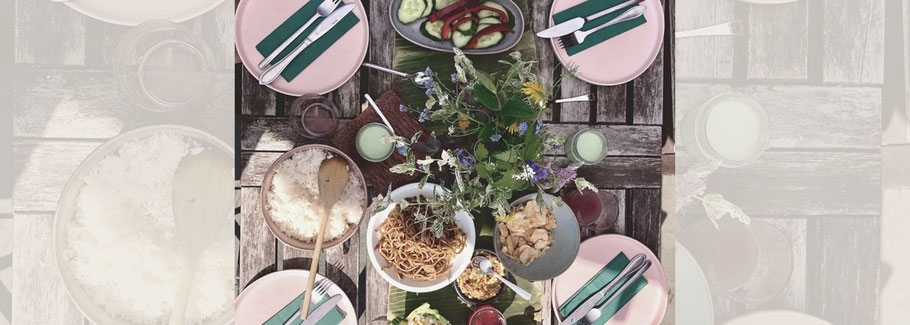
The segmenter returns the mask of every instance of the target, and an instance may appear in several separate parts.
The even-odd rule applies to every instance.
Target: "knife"
[[[567,35],[573,32],[580,30],[586,22],[591,21],[624,8],[625,8],[633,5],[643,0],[629,0],[586,17],[576,17],[546,29],[536,34],[538,37],[545,38],[555,38]]]
[[[265,69],[260,76],[259,81],[259,85],[266,85],[271,83],[276,80],[287,66],[307,47],[331,29],[350,12],[351,12],[356,5],[353,1],[340,7],[327,16],[314,30],[314,31],[307,36],[305,40],[295,47],[294,50],[275,64]]]
[[[340,302],[342,298],[342,294],[337,294],[332,296],[324,303],[320,305],[307,315],[307,319],[301,322],[300,325],[313,325],[315,324],[324,317]],[[292,317],[292,319],[300,317],[297,315]]]
[[[642,253],[632,258],[623,270],[598,292],[588,298],[563,320],[559,325],[565,325],[574,324],[584,318],[585,315],[614,287],[624,278],[642,266],[646,258]]]

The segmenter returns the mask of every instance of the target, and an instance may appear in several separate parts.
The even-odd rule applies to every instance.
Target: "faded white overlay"
[[[6,156],[0,194],[0,324],[176,324],[227,324],[232,318],[236,288],[234,220],[234,99],[233,2],[220,0],[163,1],[52,0],[11,0],[1,6],[3,29],[9,40],[0,61],[5,79],[0,91],[9,119],[5,117],[0,151]]]
[[[676,2],[676,73],[675,102],[677,263],[676,268],[676,324],[905,324],[910,315],[906,307],[910,290],[908,254],[910,201],[910,138],[908,134],[908,77],[910,14],[907,1],[857,0],[782,1],[776,0],[698,0]]]

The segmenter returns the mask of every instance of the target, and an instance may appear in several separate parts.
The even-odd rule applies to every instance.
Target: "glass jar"
[[[334,105],[329,100],[322,96],[314,94],[307,94],[295,100],[288,111],[289,119],[293,130],[302,136],[312,139],[331,136],[337,131],[338,126],[337,111]]]
[[[394,134],[388,127],[381,123],[370,123],[363,126],[358,132],[355,139],[355,147],[361,157],[366,160],[372,162],[380,162],[385,160],[390,157],[395,150],[394,143],[383,143],[383,137],[390,137]]]
[[[506,325],[506,321],[505,318],[501,312],[490,305],[484,305],[473,308],[468,318],[468,325]]]
[[[565,143],[565,151],[567,156],[572,162],[590,165],[598,163],[606,156],[607,148],[606,139],[602,133],[593,129],[587,128],[579,131],[568,138]]]
[[[688,112],[680,125],[678,132],[684,151],[700,161],[718,161],[722,167],[739,167],[744,166],[756,160],[767,149],[770,139],[770,123],[766,112],[758,102],[745,94],[733,93],[719,95],[710,99],[698,109]]]

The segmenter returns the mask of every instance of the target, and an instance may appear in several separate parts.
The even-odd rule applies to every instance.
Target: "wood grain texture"
[[[540,38],[535,38],[535,45],[538,57],[537,57],[539,72],[543,79],[554,82],[558,72],[558,64],[552,44],[549,40]],[[536,0],[528,2],[529,13],[532,30],[537,31],[545,29],[549,27],[549,12],[552,4],[552,0]],[[552,114],[544,114],[543,120],[548,121],[552,120]]]
[[[242,85],[241,90],[241,112],[245,115],[276,115],[277,93],[270,89],[259,85],[257,79],[249,73],[246,69],[242,69],[241,81]]]
[[[570,102],[560,104],[560,122],[589,122],[591,118],[591,102]],[[592,86],[581,80],[571,76],[566,76],[562,81],[560,89],[561,91],[561,98],[569,98],[592,93]]]
[[[688,150],[686,140],[694,126],[686,120],[687,114],[697,110],[712,97],[731,92],[742,93],[753,98],[767,111],[772,132],[769,147],[778,149],[809,148],[820,149],[851,148],[877,149],[881,143],[880,129],[882,105],[881,88],[863,87],[775,86],[756,85],[752,86],[734,86],[719,84],[703,84],[679,83],[676,89],[676,136],[677,150]]]
[[[288,120],[288,117],[268,116],[243,116],[239,118],[242,126],[240,133],[240,149],[246,151],[286,151],[301,145],[314,143],[325,144],[330,144],[330,138],[309,139],[300,135],[293,130]],[[351,120],[339,120],[339,129],[345,127]]]
[[[256,187],[241,187],[242,207],[241,205],[239,272],[240,280],[238,285],[241,290],[266,273],[277,271],[276,258],[276,239],[269,231],[259,209],[259,194],[260,188]]]
[[[19,176],[15,179],[13,194],[13,211],[55,211],[58,200],[66,183],[81,161],[90,153],[101,144],[100,142],[80,141],[17,140],[14,146],[14,172]]]
[[[883,80],[884,44],[885,40],[884,33],[885,28],[884,5],[885,1],[877,0],[825,0],[824,5],[824,64],[823,74],[825,82],[846,83],[881,84]]]
[[[214,57],[214,69],[221,71],[232,71],[234,64],[234,4],[229,1],[222,1],[222,3],[213,9],[201,16],[183,24],[184,25],[189,25],[194,32],[201,37],[212,50]]]
[[[675,55],[678,79],[731,79],[733,74],[734,38],[743,36],[710,36],[706,37],[693,37],[677,40]],[[734,21],[734,6],[737,2],[722,0],[692,0],[675,7],[676,13],[676,30],[685,31],[718,24]]]
[[[632,122],[635,124],[661,124],[663,120],[664,100],[664,84],[665,80],[664,71],[663,46],[651,66],[647,69],[637,78],[633,82],[635,88],[633,94],[632,102],[633,100]]]
[[[599,188],[659,188],[661,181],[661,164],[660,157],[610,157],[608,156],[596,165],[587,165],[583,166],[577,170],[578,176],[584,178]],[[554,166],[565,166],[569,164],[568,158],[561,157],[554,160]],[[659,198],[656,205],[659,209]]]
[[[662,221],[662,214],[660,208],[660,189],[633,189],[629,191],[631,205],[628,209],[631,213],[627,214],[626,227],[626,234],[642,243],[650,249],[656,255],[660,257],[660,229]]]
[[[660,155],[660,144],[661,130],[659,126],[641,126],[607,125],[565,124],[547,124],[549,131],[555,134],[560,134],[568,137],[580,130],[588,128],[599,131],[604,135],[607,141],[607,156],[656,156]],[[564,150],[558,150],[557,154],[564,154]]]
[[[86,42],[85,29],[85,17],[61,3],[45,1],[15,0],[15,48],[15,62],[22,64],[63,65],[83,65],[85,61],[85,46]]]
[[[626,117],[627,85],[618,85],[616,86],[603,86],[595,87],[597,99],[596,106],[596,122],[621,123],[626,123]]]
[[[751,79],[807,79],[808,66],[808,8],[807,1],[797,1],[789,3],[776,5],[751,5],[748,20],[748,67],[747,76]]]
[[[70,299],[66,292],[64,285],[58,273],[54,255],[53,241],[46,239],[53,231],[54,213],[15,213],[13,220],[13,244],[12,264],[14,264],[11,291],[14,295],[12,301],[12,323],[47,324],[83,324],[83,315]]]

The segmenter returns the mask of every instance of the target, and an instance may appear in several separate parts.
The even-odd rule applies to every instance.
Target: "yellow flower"
[[[459,114],[458,128],[463,132],[465,132],[469,126],[470,125],[470,121],[468,119],[466,115],[461,114],[460,116]]]
[[[512,220],[514,216],[514,213],[511,213],[504,216],[499,214],[500,213],[494,213],[494,218],[499,222],[507,222]]]
[[[518,127],[517,122],[512,123],[507,129],[508,132],[513,134],[517,134],[519,132],[519,128]]]
[[[535,102],[541,104],[545,103],[545,100],[547,97],[545,89],[539,84],[532,81],[528,81],[523,84],[524,88],[522,88],[522,92]]]

